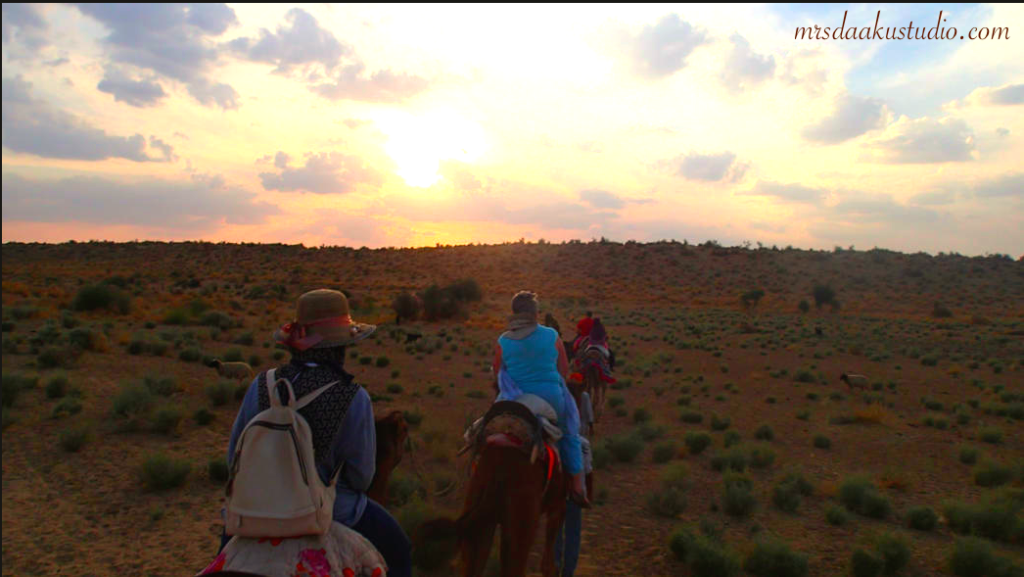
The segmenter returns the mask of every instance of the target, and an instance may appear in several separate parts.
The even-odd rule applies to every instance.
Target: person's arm
[[[259,403],[258,387],[259,385],[259,374],[249,387],[244,397],[230,434],[227,456],[227,461],[230,467],[235,453],[236,445],[243,430],[250,420],[258,413]]]
[[[341,476],[345,485],[354,491],[362,493],[368,489],[376,472],[376,432],[371,400],[365,389],[361,387],[349,407],[342,424],[335,436],[332,453],[334,466],[343,465]]]
[[[492,364],[492,375],[493,379],[492,383],[492,387],[496,395],[498,394],[499,390],[498,377],[502,364],[502,352],[500,344],[495,343],[494,358]]]
[[[558,338],[555,345],[558,353],[557,368],[563,379],[567,379],[569,374],[569,364],[568,359],[563,342]]]

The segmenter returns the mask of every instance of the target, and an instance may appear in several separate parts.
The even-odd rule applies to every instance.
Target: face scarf
[[[537,315],[533,313],[525,312],[521,313],[516,313],[510,316],[506,331],[503,336],[516,340],[520,340],[525,338],[532,334],[538,326]]]

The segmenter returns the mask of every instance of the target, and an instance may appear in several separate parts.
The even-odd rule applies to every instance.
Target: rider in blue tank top
[[[566,471],[573,477],[573,497],[586,504],[585,492],[583,488],[582,453],[578,428],[566,426],[570,421],[566,410],[575,410],[575,404],[568,408],[565,400],[568,395],[565,389],[564,378],[568,371],[568,361],[563,344],[555,330],[537,323],[538,306],[535,294],[523,290],[513,298],[513,316],[508,331],[499,338],[495,353],[494,371],[496,375],[502,366],[523,393],[536,395],[549,403],[556,412],[563,435],[558,444],[559,452],[563,459]]]

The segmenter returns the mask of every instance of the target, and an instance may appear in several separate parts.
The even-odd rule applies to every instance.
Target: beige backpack
[[[291,383],[285,378],[275,380],[273,369],[267,372],[266,383],[271,407],[257,414],[246,426],[240,436],[234,456],[226,491],[226,534],[247,537],[290,537],[326,534],[331,526],[338,470],[334,474],[328,485],[324,485],[317,471],[310,426],[298,411],[338,382],[327,384],[297,400]],[[288,392],[287,404],[282,404],[276,390],[278,382],[283,384]]]

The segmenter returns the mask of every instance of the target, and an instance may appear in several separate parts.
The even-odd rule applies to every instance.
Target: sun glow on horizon
[[[451,159],[469,163],[478,160],[486,150],[486,143],[482,127],[451,112],[438,112],[420,116],[401,114],[379,121],[379,126],[388,139],[383,149],[397,166],[395,172],[410,186],[425,188],[431,186],[440,179],[440,161]]]

